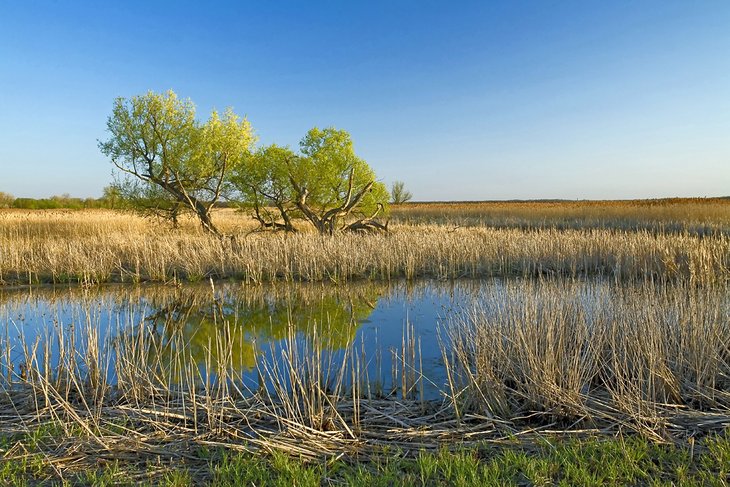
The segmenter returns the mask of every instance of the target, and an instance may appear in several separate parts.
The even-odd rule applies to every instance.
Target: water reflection
[[[180,346],[200,366],[223,363],[239,371],[251,370],[256,366],[257,358],[273,343],[284,339],[292,333],[307,339],[316,339],[323,349],[333,351],[343,348],[352,343],[359,327],[371,315],[386,287],[382,285],[365,285],[356,287],[334,288],[294,287],[263,290],[259,288],[226,288],[213,292],[209,289],[181,289],[173,294],[163,294],[148,298],[148,303],[155,311],[145,319],[151,327],[141,332],[151,332],[150,359],[155,362],[170,363],[180,352]],[[218,346],[223,335],[229,343]],[[220,357],[221,353],[230,353],[228,357]],[[137,328],[126,332],[139,333]]]
[[[78,355],[83,356],[89,328],[97,334],[103,349],[99,355],[113,358],[102,366],[111,382],[123,379],[124,368],[115,367],[119,349],[125,344],[138,352],[143,349],[151,373],[171,378],[188,365],[179,363],[181,355],[192,359],[198,367],[201,378],[218,373],[217,366],[222,363],[256,383],[256,363],[281,353],[281,342],[292,336],[300,342],[310,341],[336,358],[332,362],[337,367],[337,354],[352,344],[365,365],[363,373],[386,389],[393,386],[393,368],[403,369],[403,336],[408,322],[418,353],[419,368],[440,387],[444,374],[437,333],[437,321],[479,297],[481,287],[494,285],[485,281],[461,281],[457,283],[427,281],[412,283],[402,282],[391,283],[349,283],[345,285],[303,284],[252,286],[222,283],[176,287],[155,285],[109,286],[88,289],[74,288],[37,288],[20,291],[0,290],[0,341],[4,346],[0,366],[28,362],[21,342],[32,343],[38,338],[49,344],[49,356],[43,363],[57,364],[60,352],[56,337],[62,329],[66,335],[73,334]],[[438,395],[435,385],[426,395]],[[7,370],[0,370],[0,375],[7,375]]]
[[[305,356],[314,349],[327,352],[335,369],[342,371],[344,354],[357,354],[360,366],[349,362],[350,373],[366,374],[364,383],[378,382],[386,394],[398,387],[403,391],[404,370],[410,374],[414,363],[432,383],[425,397],[435,397],[447,381],[437,323],[443,322],[442,331],[456,325],[460,342],[472,346],[481,327],[497,331],[494,343],[504,347],[524,326],[536,331],[535,346],[544,342],[542,329],[578,316],[593,328],[595,322],[658,323],[680,332],[680,340],[693,329],[686,323],[715,323],[722,337],[730,322],[730,297],[725,286],[695,288],[684,285],[616,285],[604,280],[495,280],[440,282],[355,283],[344,286],[309,284],[254,286],[231,284],[184,286],[113,286],[88,289],[43,288],[18,292],[0,291],[0,381],[20,378],[21,365],[35,359],[40,370],[54,369],[63,362],[59,336],[64,338],[65,350],[75,350],[66,360],[88,358],[90,349],[110,382],[124,383],[127,363],[140,367],[129,374],[149,373],[172,385],[183,372],[203,381],[225,374],[256,387],[258,367],[263,363],[276,364],[287,351]],[[686,308],[699,315],[681,315]],[[97,336],[101,351],[91,345]],[[467,313],[465,320],[452,320]]]

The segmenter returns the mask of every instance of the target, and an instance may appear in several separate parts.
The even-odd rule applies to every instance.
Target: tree
[[[115,208],[122,209],[131,209],[146,217],[158,219],[168,223],[174,228],[178,228],[180,217],[188,207],[184,205],[171,194],[159,186],[150,184],[138,179],[127,177],[119,179],[109,186],[114,193],[118,194],[118,198],[115,202]]]
[[[212,209],[228,190],[228,183],[231,172],[241,164],[254,139],[249,121],[240,118],[228,108],[222,117],[214,110],[208,121],[202,124],[195,119],[195,108],[190,100],[180,100],[172,90],[164,94],[151,92],[129,99],[119,98],[115,100],[113,111],[107,122],[110,138],[98,144],[101,150],[121,172],[137,184],[125,183],[134,189],[131,194],[148,195],[157,192],[166,196],[162,201],[176,212],[183,208],[196,215],[205,231],[220,235],[212,220]]]
[[[123,195],[119,187],[113,184],[111,184],[103,188],[102,196],[100,199],[100,204],[106,208],[113,209],[119,208],[122,204],[123,200]]]
[[[319,129],[315,127],[308,132],[300,143],[300,150],[303,156],[295,159],[290,164],[290,180],[296,196],[295,205],[320,233],[332,234],[337,230],[345,230],[388,229],[374,218],[381,212],[387,211],[388,191],[382,183],[376,181],[374,172],[366,162],[355,155],[351,137],[346,131],[333,128]],[[344,221],[349,216],[354,216],[357,220],[348,224]]]
[[[12,207],[15,200],[15,197],[10,194],[4,192],[0,192],[0,208],[10,208]]]
[[[393,182],[391,189],[391,200],[393,204],[401,204],[411,200],[412,198],[412,193],[406,190],[403,182],[398,180]]]
[[[296,154],[288,148],[272,146],[261,149],[247,159],[247,163],[241,167],[244,172],[233,180],[247,203],[254,208],[254,216],[265,227],[293,230],[292,219],[305,218],[323,235],[345,230],[387,230],[387,226],[376,220],[377,215],[387,212],[388,192],[384,185],[376,180],[374,172],[366,162],[355,154],[351,137],[346,131],[333,128],[320,129],[312,128],[300,142],[300,153]]]
[[[275,145],[261,148],[247,156],[246,162],[235,171],[232,178],[233,183],[239,190],[245,203],[252,208],[254,218],[260,223],[262,227],[293,232],[295,228],[293,224],[293,219],[299,216],[294,202],[295,196],[289,178],[289,167],[291,163],[297,156],[288,148]]]

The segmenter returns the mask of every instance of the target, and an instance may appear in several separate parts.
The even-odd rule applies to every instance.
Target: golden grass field
[[[158,221],[112,210],[42,211],[0,210],[0,284],[9,285],[50,282],[93,284],[102,282],[189,281],[211,278],[232,278],[248,282],[275,281],[341,281],[357,279],[436,278],[554,275],[572,276],[599,275],[616,278],[688,279],[698,283],[727,279],[730,274],[730,200],[672,200],[665,202],[417,204],[393,208],[391,230],[386,234],[348,234],[332,238],[305,231],[290,235],[257,232],[256,224],[243,213],[221,209],[214,215],[221,230],[236,237],[222,240],[203,234],[191,220],[175,231]]]
[[[436,203],[411,203],[395,206],[391,213],[393,220],[400,223],[450,223],[456,225],[486,225],[495,227],[558,228],[611,228],[621,230],[645,230],[650,231],[708,233],[721,232],[730,233],[730,198],[676,198],[670,199],[610,201],[539,201]]]

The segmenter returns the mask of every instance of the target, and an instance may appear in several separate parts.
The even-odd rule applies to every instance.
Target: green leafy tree
[[[115,184],[111,184],[103,188],[102,195],[100,199],[100,205],[106,208],[115,209],[119,208],[123,206],[123,195],[119,187]]]
[[[129,99],[119,98],[115,101],[112,113],[106,124],[111,138],[99,144],[101,150],[123,174],[137,184],[126,183],[130,196],[151,196],[156,190],[168,197],[162,201],[168,207],[189,211],[196,215],[205,231],[220,235],[212,220],[212,208],[226,195],[230,173],[242,162],[254,139],[251,126],[245,118],[241,119],[229,109],[221,116],[214,110],[206,123],[199,123],[195,117],[195,108],[191,101],[179,99],[173,91],[162,94],[152,92]]]
[[[173,228],[177,228],[179,224],[179,219],[188,207],[182,203],[173,195],[156,185],[152,185],[138,179],[126,177],[120,179],[110,186],[119,194],[119,198],[116,209],[130,209],[146,217],[157,219],[169,223]]]
[[[297,156],[288,148],[275,145],[260,148],[248,156],[244,165],[240,166],[231,179],[239,190],[246,205],[252,208],[254,218],[265,228],[279,229],[289,231],[296,231],[292,220],[300,216],[294,203],[295,197],[289,178],[289,166]]]
[[[410,201],[412,198],[412,193],[406,190],[404,182],[398,180],[393,182],[391,189],[391,200],[393,204],[401,204]]]
[[[322,235],[345,230],[387,230],[387,224],[380,223],[376,217],[387,212],[389,194],[385,186],[376,180],[375,173],[366,162],[355,154],[351,137],[346,131],[333,128],[320,129],[312,128],[300,142],[300,153],[296,154],[288,148],[272,146],[261,149],[247,161],[242,174],[234,178],[235,183],[247,203],[253,206],[255,215],[264,226],[293,230],[292,219],[297,218],[307,219]],[[264,207],[276,210],[262,218]]]

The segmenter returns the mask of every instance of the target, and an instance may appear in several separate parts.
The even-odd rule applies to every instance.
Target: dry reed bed
[[[440,279],[465,277],[530,276],[541,274],[612,276],[621,279],[640,277],[645,278],[688,279],[694,282],[725,280],[730,276],[730,237],[722,235],[707,237],[668,233],[628,232],[610,230],[500,229],[482,227],[452,228],[441,225],[394,225],[389,234],[343,235],[333,239],[306,232],[292,235],[251,233],[241,233],[234,239],[221,240],[190,230],[170,231],[136,217],[108,212],[12,213],[0,222],[0,284],[21,284],[44,282],[77,282],[84,283],[189,280],[234,277],[245,282],[284,281],[341,281],[361,278],[382,279],[429,277]],[[240,217],[228,211],[221,222],[223,227],[241,229],[235,223]],[[253,229],[249,221],[244,227]]]
[[[689,284],[621,286],[604,284],[593,285],[567,280],[508,282],[501,288],[493,288],[481,297],[481,303],[453,320],[445,329],[448,345],[444,350],[451,380],[453,404],[462,411],[481,414],[486,417],[511,418],[527,415],[540,416],[564,425],[600,424],[603,420],[662,441],[684,427],[691,431],[700,425],[724,428],[730,426],[730,290],[726,284],[716,287],[696,287]]]
[[[335,361],[327,351],[326,333],[319,336],[316,324],[303,341],[292,327],[282,343],[256,365],[260,383],[252,388],[232,363],[235,326],[222,321],[220,333],[210,343],[204,368],[216,371],[215,378],[205,374],[182,334],[172,334],[163,341],[155,340],[143,318],[137,323],[128,323],[113,341],[104,343],[97,332],[99,326],[88,321],[79,335],[64,333],[61,324],[42,340],[16,343],[13,351],[4,352],[0,399],[0,434],[24,433],[48,424],[58,432],[38,450],[29,451],[19,442],[3,454],[4,461],[19,461],[30,458],[42,459],[51,476],[57,477],[116,460],[125,461],[125,469],[145,471],[148,459],[205,464],[205,460],[194,454],[195,449],[216,447],[237,451],[261,452],[282,451],[306,459],[336,458],[346,454],[364,457],[385,447],[403,446],[415,452],[419,447],[419,431],[435,420],[446,427],[452,420],[447,407],[413,398],[404,392],[396,401],[372,397],[365,365],[369,359],[357,346],[349,346]],[[403,349],[410,356],[402,362],[415,371],[415,356],[412,342]],[[23,367],[10,367],[5,359],[20,350]],[[157,361],[167,346],[178,352],[170,362]],[[419,379],[408,371],[402,379],[410,391]],[[495,432],[491,425],[482,425],[474,431]],[[446,441],[452,434],[446,430],[437,433]],[[56,353],[58,365],[51,365],[49,357]],[[116,379],[114,385],[107,381],[108,376]]]
[[[411,203],[393,206],[391,214],[393,222],[407,224],[445,224],[469,226],[489,226],[503,228],[613,229],[627,231],[642,231],[666,233],[687,233],[699,235],[730,234],[730,198],[676,198],[659,200],[597,201],[531,201],[427,203]]]
[[[0,214],[0,280],[6,284],[49,280],[91,283],[117,280],[127,282],[233,276],[248,282],[309,280],[338,282],[356,278],[529,276],[484,299],[483,306],[444,326],[443,356],[450,380],[441,401],[424,401],[417,392],[425,379],[420,373],[418,349],[411,335],[397,352],[397,395],[380,400],[366,371],[372,357],[354,343],[333,363],[315,332],[304,342],[292,330],[274,355],[282,360],[257,363],[261,387],[245,387],[243,377],[231,365],[235,330],[222,317],[220,333],[209,340],[206,370],[217,370],[217,381],[204,374],[181,336],[161,343],[145,330],[145,322],[130,323],[114,342],[103,341],[92,321],[87,321],[80,339],[60,326],[50,327],[44,340],[26,342],[13,350],[23,355],[24,368],[9,368],[11,354],[4,350],[0,398],[1,434],[31,431],[39,425],[52,424],[63,431],[40,452],[25,451],[21,443],[2,453],[6,462],[41,456],[56,476],[116,459],[140,464],[161,457],[174,464],[201,461],[191,453],[201,446],[251,451],[285,451],[303,458],[367,457],[387,446],[398,446],[408,455],[426,449],[533,435],[614,433],[631,430],[659,441],[670,441],[730,426],[730,316],[729,311],[730,239],[722,234],[700,237],[686,233],[601,230],[458,228],[442,225],[395,225],[389,235],[350,235],[335,239],[305,233],[291,236],[253,234],[222,242],[194,232],[171,232],[137,218],[112,212]],[[610,277],[613,284],[591,288],[566,277],[588,274]],[[160,362],[161,347],[172,346],[179,351],[174,362]],[[51,366],[49,342],[58,346],[58,367]],[[239,230],[238,217],[231,212],[222,223]],[[639,288],[625,284],[639,278]]]

